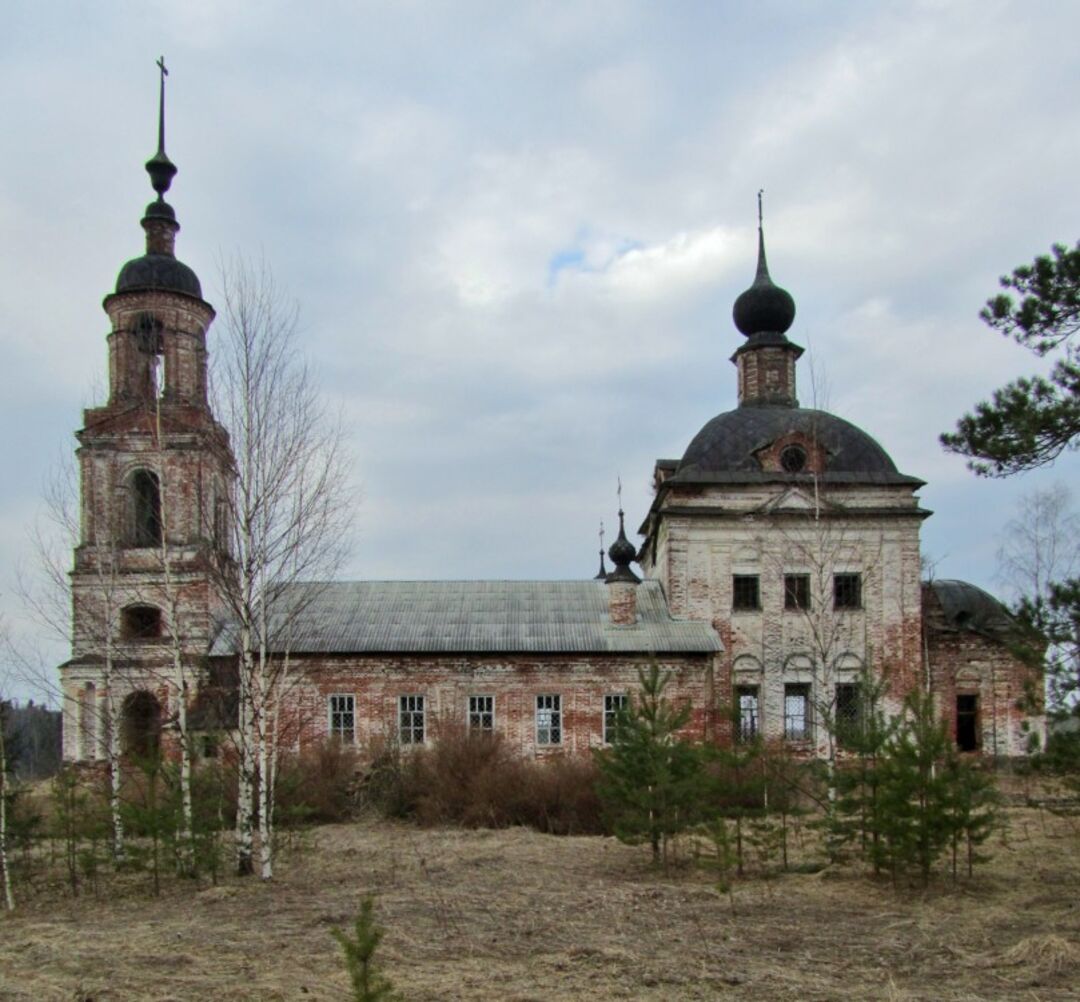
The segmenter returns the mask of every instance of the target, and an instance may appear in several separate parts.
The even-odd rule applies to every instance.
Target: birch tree
[[[179,745],[180,821],[178,840],[180,847],[180,869],[187,873],[192,871],[193,798],[192,793],[192,750],[188,720],[192,684],[182,620],[180,596],[170,546],[171,516],[174,509],[173,487],[165,457],[165,441],[163,430],[160,393],[155,395],[152,417],[152,432],[155,449],[155,471],[158,477],[160,494],[158,551],[162,576],[161,589],[166,614],[170,669],[167,674],[175,705],[175,726]],[[159,376],[154,373],[155,384]]]
[[[5,910],[12,911],[15,907],[11,878],[7,845],[7,807],[9,795],[8,763],[7,758],[5,721],[8,705],[4,700],[0,691],[0,881],[3,887]]]
[[[104,745],[107,769],[112,856],[119,863],[126,858],[124,822],[121,807],[122,774],[120,720],[117,692],[120,681],[117,656],[121,630],[120,617],[125,598],[120,571],[120,527],[113,522],[97,525],[93,540],[81,541],[77,473],[66,460],[55,467],[44,484],[44,522],[38,520],[31,531],[31,542],[35,557],[35,574],[18,573],[16,591],[30,616],[73,650],[73,623],[77,620],[88,634],[83,638],[101,652],[102,706],[77,705],[75,713],[93,713],[97,746]],[[93,573],[94,595],[74,594],[71,587],[71,553],[81,548],[81,558]],[[65,700],[65,694],[57,689],[51,679],[38,672],[33,680]],[[29,670],[31,659],[23,654],[18,658]],[[111,492],[114,485],[106,484],[106,491]]]
[[[276,752],[282,729],[282,704],[293,681],[288,654],[291,625],[317,590],[304,588],[305,601],[296,601],[288,587],[300,581],[333,576],[346,554],[353,502],[342,454],[342,426],[327,410],[296,343],[298,306],[280,291],[267,264],[235,258],[221,267],[223,308],[216,329],[218,336],[212,359],[211,383],[215,414],[229,432],[233,454],[233,483],[225,501],[227,512],[215,516],[229,540],[215,567],[218,588],[233,617],[239,671],[237,869],[241,875],[254,871],[254,817],[258,817],[261,878],[273,876],[273,813]]]

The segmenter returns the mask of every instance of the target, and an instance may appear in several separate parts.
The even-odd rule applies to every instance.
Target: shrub
[[[470,732],[463,725],[443,723],[435,728],[431,744],[405,751],[395,742],[380,742],[372,747],[372,764],[364,781],[363,800],[387,817],[412,819],[423,825],[455,825],[498,828],[521,824],[551,834],[585,834],[603,831],[600,806],[596,791],[596,769],[591,761],[560,754],[540,760],[524,760],[508,747],[501,735]]]
[[[354,749],[336,740],[331,739],[304,750],[300,754],[284,757],[278,765],[275,802],[276,822],[284,827],[306,822],[334,822],[347,820],[354,816],[357,808],[356,789],[360,770],[358,756]]]

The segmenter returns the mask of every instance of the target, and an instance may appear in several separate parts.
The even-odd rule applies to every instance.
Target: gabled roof
[[[286,587],[277,599],[274,631],[283,650],[286,636],[293,654],[336,653],[418,654],[423,653],[669,653],[710,654],[723,649],[718,634],[706,624],[673,619],[658,581],[642,581],[637,590],[639,621],[633,626],[613,626],[608,619],[608,585],[598,581],[363,581],[302,583]],[[226,625],[213,645],[211,656],[227,656],[235,650],[236,625]]]

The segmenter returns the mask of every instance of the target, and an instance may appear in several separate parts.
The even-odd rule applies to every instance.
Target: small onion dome
[[[608,583],[619,581],[638,583],[641,579],[630,569],[630,564],[636,560],[637,552],[634,546],[626,538],[624,526],[624,512],[620,508],[619,513],[620,527],[618,537],[609,549],[608,554],[616,568],[606,577]]]
[[[757,270],[753,284],[736,299],[733,309],[734,322],[739,331],[746,336],[762,333],[784,334],[792,325],[796,311],[794,300],[786,290],[775,285],[769,275],[765,253],[763,229],[759,227],[759,244]]]
[[[602,548],[599,552],[600,554],[600,559],[599,572],[595,575],[594,580],[607,581],[608,573],[604,560],[604,552]]]

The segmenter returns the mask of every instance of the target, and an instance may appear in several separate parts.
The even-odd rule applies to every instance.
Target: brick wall
[[[360,748],[396,733],[400,696],[423,695],[427,730],[434,735],[443,722],[464,725],[469,695],[493,695],[496,728],[512,746],[529,756],[559,751],[583,753],[602,744],[604,695],[637,693],[639,687],[638,669],[648,667],[648,658],[602,655],[506,655],[471,656],[312,656],[294,660],[296,680],[285,703],[282,736],[287,746],[300,748],[325,739],[329,733],[329,696],[352,695],[355,700],[355,739]],[[714,739],[717,732],[715,707],[729,699],[729,693],[715,685],[712,656],[659,657],[660,668],[672,674],[665,696],[677,704],[688,700],[694,709],[685,733],[696,740]],[[558,746],[537,744],[536,696],[558,694],[562,705],[562,740]]]

